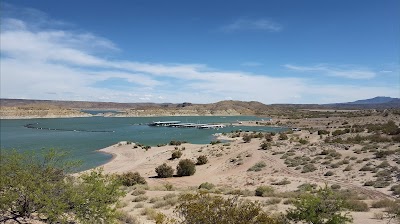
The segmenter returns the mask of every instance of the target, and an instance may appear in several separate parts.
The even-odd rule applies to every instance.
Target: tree
[[[156,172],[158,177],[161,178],[165,178],[172,177],[174,172],[174,169],[170,166],[169,166],[165,163],[163,163],[163,164],[155,168],[155,172]]]
[[[345,202],[341,199],[335,195],[334,191],[327,186],[323,187],[325,188],[320,188],[315,195],[308,193],[301,195],[299,199],[294,202],[295,209],[289,209],[287,213],[287,219],[298,222],[299,221],[303,221],[307,223],[318,224],[341,224],[351,222],[352,218],[347,215],[349,214],[341,214],[345,207]]]
[[[51,150],[46,151],[42,154],[32,153],[19,153],[15,151],[3,151],[0,156],[0,222],[4,222],[8,220],[13,220],[17,222],[24,219],[33,220],[39,220],[52,223],[57,222],[78,221],[81,223],[112,222],[115,220],[117,213],[113,206],[124,193],[120,188],[120,183],[116,177],[102,174],[102,170],[93,170],[76,177],[66,174],[78,163],[65,162],[65,158],[66,154]]]
[[[281,222],[268,216],[262,209],[259,203],[248,201],[243,201],[236,197],[225,199],[220,196],[213,196],[203,193],[199,193],[197,194],[185,194],[179,197],[180,202],[176,207],[175,212],[177,212],[181,219],[183,224],[229,224],[233,223],[238,224],[277,224]]]
[[[188,159],[182,159],[184,160],[180,160],[177,166],[177,175],[180,176],[189,176],[193,175],[196,171],[195,163],[192,160]]]

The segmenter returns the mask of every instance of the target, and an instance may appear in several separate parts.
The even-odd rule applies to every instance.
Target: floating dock
[[[188,123],[182,123],[179,121],[159,121],[157,122],[153,122],[148,125],[151,126],[159,126],[170,127],[187,128],[191,128],[208,129],[216,129],[225,127],[225,125],[221,124],[206,124]]]

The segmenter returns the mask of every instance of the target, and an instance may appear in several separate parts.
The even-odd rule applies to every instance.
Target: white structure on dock
[[[159,122],[154,122],[149,124],[149,126],[168,126],[176,124],[178,124],[181,122],[179,121],[157,121]]]

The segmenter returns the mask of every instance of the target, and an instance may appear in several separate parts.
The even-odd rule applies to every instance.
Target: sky
[[[186,0],[107,0],[59,0],[17,0],[9,1],[5,0],[1,3],[0,64],[1,98],[65,100],[118,102],[195,103],[211,103],[224,100],[258,101],[266,104],[283,103],[330,103],[347,102],[381,96],[400,97],[400,1],[396,0],[262,0],[258,1]]]

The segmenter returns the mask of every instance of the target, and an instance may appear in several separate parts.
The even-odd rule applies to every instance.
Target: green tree
[[[124,194],[120,188],[120,184],[116,177],[103,175],[101,170],[94,170],[76,177],[67,174],[77,163],[65,162],[65,154],[52,150],[47,150],[44,154],[30,153],[19,153],[15,151],[3,151],[0,156],[0,222],[4,222],[8,220],[13,220],[17,222],[22,219],[34,219],[52,223],[55,222],[79,221],[81,223],[90,223],[104,221],[110,223],[114,222],[116,217],[116,211],[113,205]]]
[[[306,193],[300,196],[300,198],[294,202],[295,209],[289,209],[287,213],[287,217],[288,219],[296,222],[301,221],[308,223],[315,224],[342,224],[347,223],[352,221],[352,219],[347,213],[345,214],[342,213],[345,207],[345,201],[336,196],[334,191],[327,186],[318,190],[315,195],[310,193]]]

